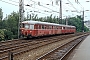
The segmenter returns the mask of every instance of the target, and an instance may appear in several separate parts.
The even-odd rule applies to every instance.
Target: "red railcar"
[[[35,21],[26,21],[22,22],[22,27],[20,29],[20,35],[24,37],[24,36],[29,37],[33,37],[42,36],[49,35],[60,34],[71,33],[75,33],[76,29],[75,26],[64,25],[52,23],[45,22]]]

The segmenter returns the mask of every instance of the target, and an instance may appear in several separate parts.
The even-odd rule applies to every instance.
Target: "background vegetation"
[[[18,25],[19,17],[19,13],[17,12],[13,12],[5,18],[3,19],[2,20],[3,16],[3,13],[1,7],[0,9],[0,41],[4,40],[15,39],[18,37]],[[34,15],[34,13],[31,17],[31,15],[24,19],[27,20],[31,20],[32,17],[32,21],[33,20],[37,21],[35,20],[40,21],[41,21],[53,23],[59,23],[59,20],[55,15],[52,19],[52,15],[45,17],[43,17],[39,18],[38,15]],[[68,22],[68,26],[69,25],[77,26],[76,27],[77,32],[82,32],[82,18],[79,16],[78,15],[76,19],[76,17],[71,17],[67,18]],[[90,30],[84,26],[84,30],[85,32]],[[63,19],[63,24],[65,24],[66,19]]]

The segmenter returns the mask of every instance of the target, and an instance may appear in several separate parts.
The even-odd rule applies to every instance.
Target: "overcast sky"
[[[59,12],[59,1],[57,0],[58,2],[57,6],[56,4],[56,0],[33,0],[31,1],[32,0],[24,0],[24,3],[25,5],[28,4],[33,6],[31,7],[24,6],[25,14],[26,17],[28,11],[29,13],[29,14],[34,13],[34,14],[38,14],[39,18],[40,17],[50,16],[50,14],[53,14],[53,16],[59,16],[59,13],[53,12],[51,11],[55,11]],[[81,3],[79,4],[78,4],[74,1],[76,0],[62,0],[62,14],[64,19],[67,15],[67,17],[72,16],[70,17],[78,15],[82,15],[83,8],[84,8],[85,14],[85,19],[83,20],[87,21],[85,20],[90,20],[90,16],[89,18],[90,14],[90,11],[86,11],[86,10],[90,10],[89,5],[90,7],[90,2],[86,2],[86,1],[90,1],[90,0],[77,0]],[[19,3],[18,4],[19,0],[0,0],[0,8],[2,8],[4,16],[5,18],[7,13],[8,16],[11,12],[15,11],[16,13],[19,9],[19,5],[18,7]],[[38,11],[42,13],[33,12],[30,12],[31,11]],[[43,5],[43,6],[40,6],[38,4],[39,1],[41,5]],[[76,11],[76,10],[79,12],[70,12],[72,11]],[[45,10],[48,11],[50,12],[44,12]],[[36,3],[32,2],[33,1],[36,1],[34,2]],[[6,2],[1,2],[4,1]],[[53,1],[53,5],[52,2],[52,1]],[[11,3],[13,4],[8,4]],[[68,3],[70,4],[65,4]],[[14,4],[16,5],[11,5]],[[48,4],[50,5],[45,5]],[[44,6],[45,6],[45,7],[42,7]],[[46,7],[48,7],[46,8],[45,8]],[[67,10],[69,11],[66,11]]]

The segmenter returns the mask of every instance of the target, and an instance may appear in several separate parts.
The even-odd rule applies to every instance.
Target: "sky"
[[[52,14],[54,16],[58,16],[59,18],[59,2],[61,1],[57,0],[24,0],[24,10],[25,10],[24,16],[27,16],[27,12],[29,14],[35,13],[33,14],[38,14],[39,18],[40,17],[50,16]],[[89,18],[90,15],[90,10],[89,5],[90,7],[90,2],[86,2],[86,1],[90,1],[90,0],[78,0],[80,2],[78,3],[74,2],[77,1],[77,0],[62,0],[62,18],[71,17],[73,17],[77,15],[82,15],[82,11],[84,10],[84,21],[90,20],[90,16]],[[7,15],[8,15],[12,13],[14,10],[15,12],[19,11],[19,0],[0,0],[0,8],[2,8],[4,17],[5,19],[7,13]],[[26,6],[25,5],[27,5],[28,4],[33,6],[30,7]],[[43,5],[41,6],[37,5],[39,4],[37,3],[40,2],[40,5]],[[34,12],[34,11],[38,11],[39,12]],[[50,12],[45,12],[45,11],[49,11]],[[57,3],[55,2],[58,1]],[[89,11],[85,11],[88,10],[89,10]],[[55,11],[57,12],[52,12]],[[76,12],[71,12],[74,11]],[[40,12],[42,13],[37,13]],[[53,1],[53,5],[52,3]],[[48,4],[50,5],[47,5]],[[30,12],[31,11],[33,12]]]

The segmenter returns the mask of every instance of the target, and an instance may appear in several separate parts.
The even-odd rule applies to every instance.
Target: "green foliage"
[[[17,12],[12,12],[9,16],[8,14],[8,18],[5,18],[3,21],[2,19],[3,15],[0,14],[0,36],[0,41],[3,40],[16,39],[18,36],[18,27],[19,17],[19,13]],[[36,20],[34,21],[38,20],[36,21],[41,21],[53,23],[58,23],[58,25],[60,21],[58,17],[54,16],[54,18],[52,15],[45,17],[38,18],[38,15],[33,15],[35,14],[31,15],[30,14],[30,18],[28,15],[28,19],[26,18],[23,19],[28,20]],[[71,25],[76,26],[77,33],[78,32],[82,32],[82,20],[81,16],[77,16],[77,19],[76,17],[68,18],[67,17],[68,21],[68,24]],[[88,28],[84,26],[84,31],[88,31],[89,29]],[[65,22],[66,19],[63,19],[62,23],[63,21],[63,24],[65,24],[66,20]],[[2,10],[0,10],[0,12],[1,14]]]
[[[0,31],[0,41],[4,40],[4,32],[1,28]]]
[[[5,20],[0,21],[0,28],[2,29],[6,29],[4,32],[5,35],[4,36],[5,40],[13,39],[17,38],[18,32],[18,25],[19,17],[19,13],[18,12],[16,13],[17,12],[12,12],[9,16],[8,14],[8,19],[3,19]]]
[[[5,30],[4,32],[5,36],[5,40],[9,40],[13,38],[13,32],[9,31],[10,30]]]
[[[71,17],[67,18],[68,22],[68,25],[71,25],[76,26],[76,31],[78,32],[82,32],[82,20],[81,16],[77,16],[77,18],[75,17]],[[55,17],[57,16],[52,17],[52,13],[50,16],[45,17],[41,18],[43,17],[39,18],[37,17],[36,19],[35,15],[30,16],[32,15],[29,16],[33,18],[32,19],[32,20],[42,21],[47,22],[54,23],[58,23],[59,25],[59,21],[61,24],[61,20],[58,19],[60,18]],[[90,30],[88,28],[84,26],[84,30],[85,32]],[[63,19],[62,22],[62,24],[66,24],[66,19]],[[30,20],[31,18],[29,19],[27,20]],[[36,14],[36,16],[37,16],[37,15]]]
[[[87,32],[89,31],[89,27],[88,29],[85,25],[84,27],[84,31]]]
[[[7,25],[6,29],[9,30],[6,32],[10,32],[12,33],[9,33],[13,35],[13,38],[17,38],[18,37],[14,35],[19,35],[18,34],[18,24],[19,18],[19,14],[15,12],[12,12],[14,13],[10,13],[12,14],[8,16]]]
[[[76,26],[77,33],[78,32],[82,32],[82,21],[78,18],[72,17],[74,18],[69,18],[68,22],[70,22],[67,24],[71,25]]]
[[[82,32],[82,20],[81,16],[77,16],[77,19],[76,17],[68,18],[68,24],[71,25],[75,26],[76,28],[77,33],[78,32]],[[84,30],[85,32],[90,30],[88,28],[84,26]]]
[[[3,17],[3,13],[1,7],[0,9],[0,19],[1,21]]]

